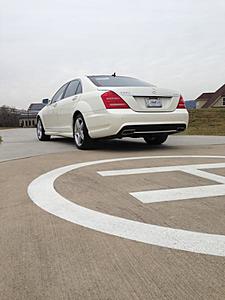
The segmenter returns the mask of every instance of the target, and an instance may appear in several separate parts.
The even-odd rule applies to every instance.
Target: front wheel
[[[83,116],[80,114],[76,116],[74,122],[74,140],[77,148],[83,150],[88,149],[90,148],[92,144],[92,140],[89,135],[88,132]]]
[[[46,135],[45,132],[43,125],[40,118],[38,118],[37,123],[37,138],[41,141],[49,141],[50,139],[50,135]]]
[[[145,136],[144,138],[145,142],[150,145],[159,145],[163,143],[167,140],[168,135],[166,134],[161,134],[163,135],[159,135]]]

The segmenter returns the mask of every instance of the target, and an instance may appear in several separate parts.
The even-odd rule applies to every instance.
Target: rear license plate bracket
[[[161,99],[145,99],[145,103],[147,108],[162,108],[162,103]]]

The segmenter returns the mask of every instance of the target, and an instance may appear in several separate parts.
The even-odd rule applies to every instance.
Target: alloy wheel
[[[42,137],[42,125],[40,120],[39,118],[37,125],[37,135],[40,140]]]
[[[82,146],[82,145],[84,142],[84,123],[81,117],[78,117],[75,122],[74,131],[74,135],[75,141],[78,146]]]

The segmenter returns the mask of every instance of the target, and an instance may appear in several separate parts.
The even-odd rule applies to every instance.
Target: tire
[[[50,135],[46,135],[45,132],[42,122],[40,118],[38,118],[37,123],[37,136],[38,140],[43,141],[49,141],[50,139]]]
[[[74,138],[75,144],[77,148],[83,150],[90,149],[93,143],[93,141],[90,137],[88,133],[87,127],[84,120],[83,116],[81,114],[77,114],[74,120]]]
[[[167,140],[168,135],[166,134],[162,134],[164,135],[159,135],[145,136],[144,139],[147,144],[152,145],[159,145],[163,143]]]

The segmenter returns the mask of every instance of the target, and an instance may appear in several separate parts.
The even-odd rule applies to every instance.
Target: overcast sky
[[[225,82],[225,0],[95,0],[0,0],[0,106],[4,104],[21,108],[25,108],[32,102],[38,102],[43,98],[50,98],[55,91],[65,82],[82,74],[110,74],[115,71],[120,75],[135,76],[160,86],[180,90],[186,99],[194,99],[201,93],[205,91],[214,91]]]

